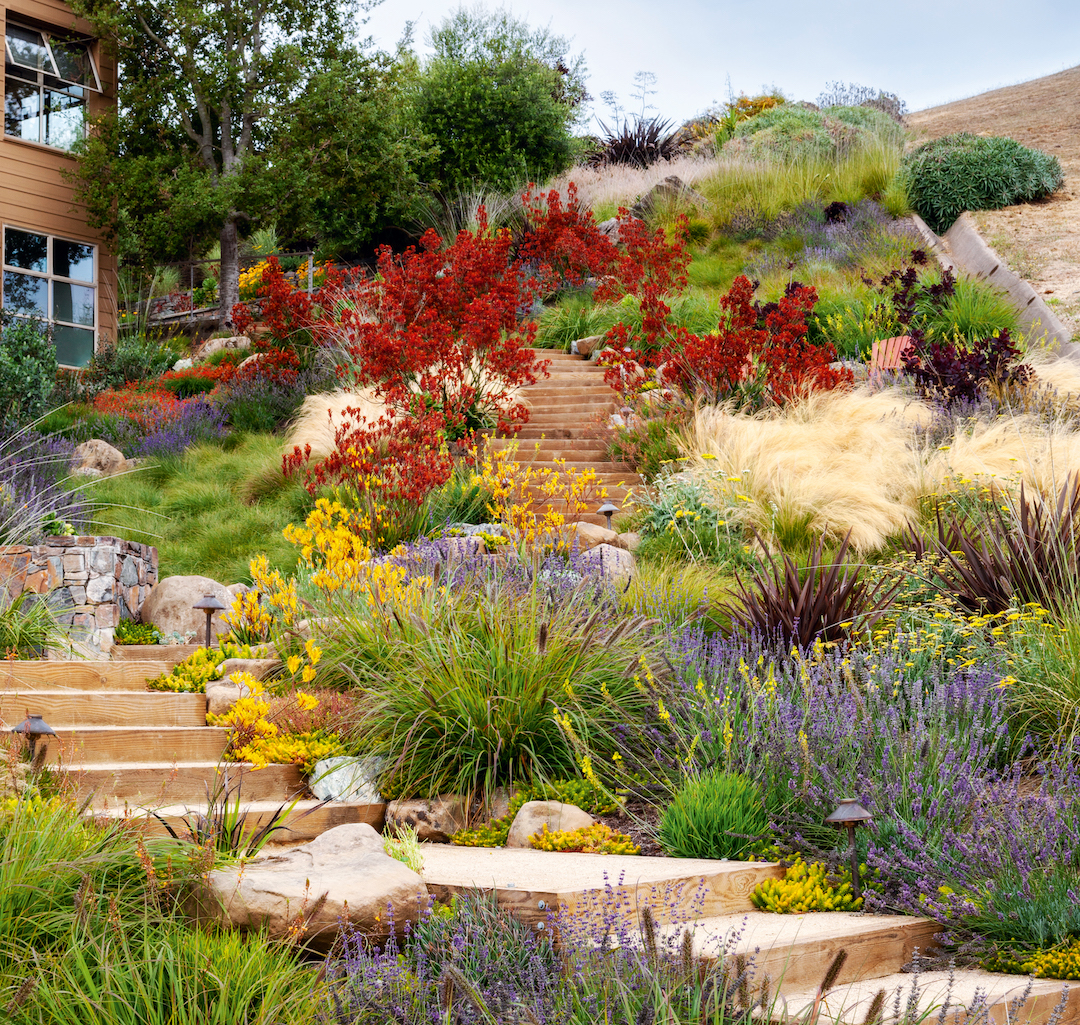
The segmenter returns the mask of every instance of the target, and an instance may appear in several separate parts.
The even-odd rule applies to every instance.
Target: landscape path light
[[[214,612],[224,610],[225,606],[211,594],[206,594],[200,601],[192,607],[197,610],[205,611],[206,617],[206,636],[205,645],[208,650],[211,646],[211,623]]]
[[[841,799],[837,808],[824,819],[824,823],[834,825],[837,829],[846,828],[848,833],[853,896],[857,899],[861,896],[861,884],[857,851],[855,841],[855,830],[858,825],[871,821],[873,817],[871,813],[861,806],[855,798]]]
[[[36,752],[37,739],[42,736],[56,736],[55,730],[45,722],[41,714],[28,714],[27,718],[17,726],[12,728],[11,732],[16,733],[28,738],[30,750],[30,759],[33,764]]]
[[[606,519],[606,525],[608,530],[612,530],[612,517],[614,513],[619,511],[619,507],[608,501],[598,508],[597,512],[604,515]]]

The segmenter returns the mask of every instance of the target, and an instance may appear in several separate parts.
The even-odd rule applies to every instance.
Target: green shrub
[[[664,811],[661,821],[658,838],[665,850],[672,856],[715,859],[737,858],[768,833],[768,819],[761,795],[755,785],[741,774],[714,771],[685,783]]]
[[[840,156],[875,142],[882,142],[899,146],[903,138],[903,129],[884,112],[870,107],[852,107],[840,106],[819,110],[792,104],[785,104],[767,110],[739,124],[735,131],[736,148],[741,148],[757,159],[796,157],[827,158]]]
[[[141,645],[160,644],[164,642],[164,637],[156,626],[146,623],[139,623],[126,619],[121,619],[115,630],[114,639],[116,644],[128,644]]]
[[[140,333],[121,334],[114,345],[105,345],[98,349],[87,368],[85,374],[86,381],[96,390],[121,387],[125,384],[157,377],[169,370],[184,353],[181,344],[173,339],[166,339],[158,334]]]
[[[39,417],[48,409],[58,370],[56,351],[43,324],[39,320],[19,317],[0,311],[0,419],[15,423],[26,423]]]
[[[1063,184],[1063,173],[1058,159],[1004,137],[986,137],[965,133],[957,133],[924,144],[905,157],[902,173],[911,203],[934,231],[943,233],[964,210],[995,209],[1048,196]]]
[[[4,657],[13,652],[18,658],[32,658],[37,656],[45,646],[61,639],[62,634],[52,610],[47,602],[28,590],[8,601],[0,588],[0,657]]]

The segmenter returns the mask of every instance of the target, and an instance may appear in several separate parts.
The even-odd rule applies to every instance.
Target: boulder
[[[640,546],[642,542],[642,537],[640,533],[636,532],[623,532],[618,535],[618,547],[622,548],[631,553],[635,552]]]
[[[573,354],[579,355],[587,358],[591,357],[596,350],[603,345],[605,336],[601,335],[594,335],[572,341],[570,351]]]
[[[92,439],[78,445],[73,452],[71,465],[73,474],[92,476],[107,476],[122,473],[129,469],[129,464],[122,452],[102,439]]]
[[[590,826],[594,823],[593,817],[576,806],[555,801],[529,801],[522,806],[515,817],[508,834],[506,847],[530,848],[530,838],[546,825],[550,831],[571,831]]]
[[[438,842],[448,842],[452,834],[464,828],[467,823],[467,809],[465,799],[459,795],[440,795],[434,798],[390,801],[386,810],[386,823],[416,828],[419,841]]]
[[[428,891],[420,875],[385,853],[381,836],[367,823],[349,823],[329,829],[311,842],[281,854],[210,872],[204,885],[200,915],[226,926],[265,931],[270,938],[312,943],[323,950],[330,947],[344,926],[349,926],[372,939],[385,940],[393,929],[400,931],[406,921],[414,923],[428,906]]]
[[[357,803],[378,804],[385,803],[378,789],[377,778],[385,763],[385,759],[378,757],[361,757],[337,756],[321,760],[315,764],[309,783],[312,791],[316,797],[322,800],[348,801]]]
[[[699,207],[708,206],[705,198],[688,186],[677,175],[670,175],[656,185],[632,206],[630,214],[638,219],[647,219],[658,206],[666,202],[689,202]]]
[[[602,577],[612,583],[627,584],[634,575],[636,568],[635,558],[629,551],[606,544],[600,544],[584,553],[581,560],[583,568]]]
[[[251,339],[244,335],[237,335],[229,337],[212,338],[207,341],[199,352],[200,359],[205,359],[223,350],[232,349],[239,350],[251,348]]]
[[[249,686],[238,679],[239,673],[248,673],[257,680],[265,679],[281,663],[276,659],[227,659],[223,664],[223,678],[206,682],[207,714],[222,715],[229,711],[240,698],[250,696],[251,690]]]
[[[617,532],[598,525],[586,522],[578,522],[572,525],[574,536],[571,541],[576,540],[579,550],[583,552],[602,544],[607,544],[619,547],[619,536]]]
[[[224,585],[205,576],[168,576],[155,584],[140,609],[141,622],[155,624],[164,635],[169,636],[175,633],[185,637],[190,632],[194,641],[201,644],[205,642],[206,617],[204,612],[192,607],[209,593],[225,606],[225,610],[231,609],[233,597]],[[229,628],[222,620],[222,613],[215,613],[212,619],[211,637],[227,633]]]
[[[234,598],[247,593],[252,589],[249,584],[241,583],[234,583],[226,587],[226,589],[233,598]]]

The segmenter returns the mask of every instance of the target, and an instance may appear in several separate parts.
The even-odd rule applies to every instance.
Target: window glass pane
[[[90,87],[96,87],[96,83],[88,47],[80,43],[63,43],[54,39],[50,43],[60,80]]]
[[[5,82],[5,98],[4,131],[7,135],[35,142],[40,142],[40,91],[38,85],[18,81],[7,75]]]
[[[58,276],[89,282],[95,282],[94,263],[94,246],[55,238],[53,242],[53,273]]]
[[[44,91],[46,99],[46,111],[43,137],[41,141],[51,146],[63,149],[69,149],[83,137],[83,126],[85,102],[81,97],[46,89]]]
[[[48,317],[48,283],[47,279],[10,271],[4,271],[3,305],[6,309],[33,312],[43,317]]]
[[[92,327],[94,323],[94,288],[55,281],[53,285],[53,319]]]
[[[6,40],[8,53],[13,63],[37,70],[43,70],[49,73],[55,73],[42,33],[36,30],[24,28],[20,26],[8,24],[6,28]]]
[[[92,330],[81,328],[58,325],[53,328],[53,336],[56,347],[58,362],[64,366],[79,367],[85,366],[89,363],[94,351],[94,336]]]
[[[47,236],[23,231],[9,227],[5,229],[4,263],[23,269],[43,272],[47,271]]]

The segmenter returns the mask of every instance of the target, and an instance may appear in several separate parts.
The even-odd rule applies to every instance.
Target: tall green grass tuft
[[[695,779],[688,780],[674,796],[662,815],[659,831],[659,840],[669,854],[678,857],[718,859],[736,858],[768,835],[768,819],[761,795],[752,781],[736,773],[713,771]]]

